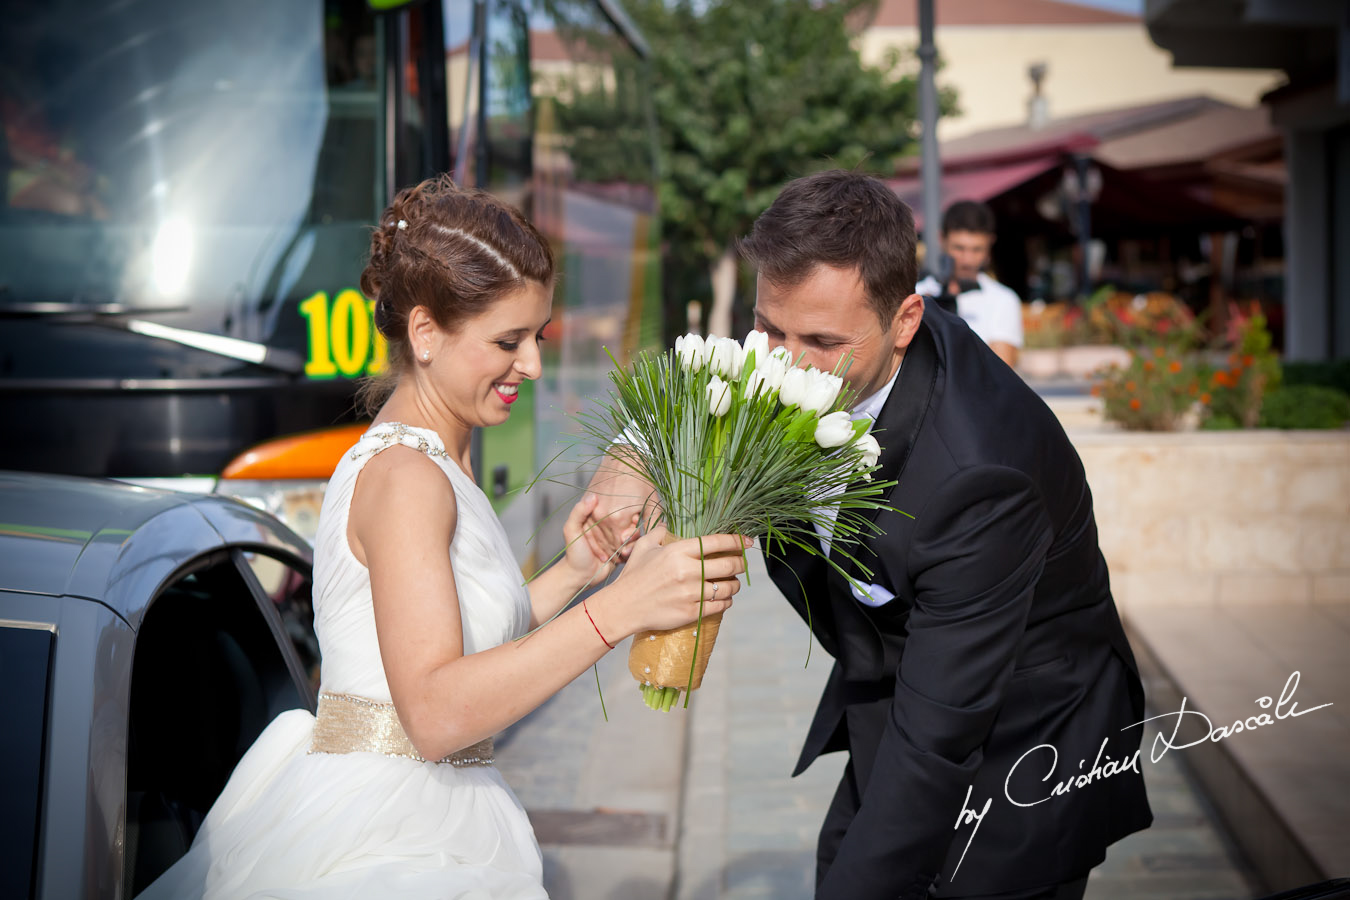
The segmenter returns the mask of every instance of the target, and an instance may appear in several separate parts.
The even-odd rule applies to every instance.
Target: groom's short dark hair
[[[739,242],[740,253],[772,284],[791,287],[804,279],[819,265],[858,269],[869,301],[884,325],[888,325],[904,299],[913,293],[917,275],[916,230],[911,210],[879,178],[843,170],[829,170],[795,180],[786,185],[772,205],[756,220],[749,235]]]

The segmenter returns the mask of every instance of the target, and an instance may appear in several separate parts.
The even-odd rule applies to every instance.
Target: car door
[[[127,738],[126,820],[123,883],[125,896],[133,897],[183,855],[240,758],[278,714],[289,709],[314,709],[319,661],[313,631],[309,564],[272,548],[226,547],[189,561],[155,594],[138,628],[132,665]]]

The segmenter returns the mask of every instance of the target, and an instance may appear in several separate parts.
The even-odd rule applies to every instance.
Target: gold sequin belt
[[[311,746],[309,752],[340,754],[359,752],[371,752],[425,762],[403,730],[393,704],[342,693],[321,692]],[[489,738],[435,761],[459,767],[494,765],[493,739]]]

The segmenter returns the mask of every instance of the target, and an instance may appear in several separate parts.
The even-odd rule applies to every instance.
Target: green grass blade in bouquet
[[[617,436],[628,448],[617,456],[654,486],[666,526],[674,537],[696,537],[723,532],[773,538],[775,547],[793,546],[825,559],[851,582],[855,579],[822,551],[817,526],[830,533],[838,555],[854,563],[866,578],[871,574],[842,548],[877,529],[868,513],[889,508],[882,499],[892,483],[871,480],[881,451],[865,420],[851,421],[840,373],[798,367],[784,347],[770,351],[766,334],[752,331],[744,342],[686,334],[664,353],[642,353],[628,367],[615,367],[609,397],[580,419],[588,442],[603,454]],[[681,691],[687,695],[701,683],[720,625],[720,615],[703,616],[685,628],[636,634],[628,662],[649,706],[669,710]]]

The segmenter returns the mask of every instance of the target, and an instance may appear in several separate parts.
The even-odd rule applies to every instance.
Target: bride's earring
[[[424,350],[422,356],[423,362],[429,362],[430,356],[430,350]]]

